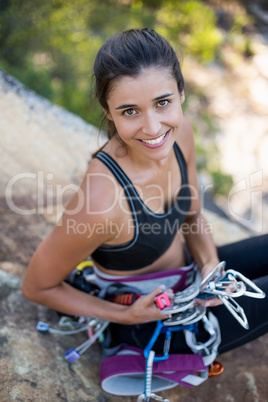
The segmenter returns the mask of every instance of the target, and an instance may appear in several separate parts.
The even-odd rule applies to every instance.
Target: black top
[[[188,183],[187,166],[182,152],[177,143],[174,143],[174,149],[180,169],[182,180],[181,187],[178,196],[170,209],[166,212],[162,214],[156,214],[147,207],[139,196],[131,181],[113,158],[103,151],[99,152],[96,157],[105,164],[112,173],[123,188],[129,204],[132,215],[131,224],[135,228],[134,232],[134,236],[132,240],[119,245],[102,245],[95,250],[92,254],[92,258],[102,266],[109,270],[117,270],[128,271],[142,268],[151,264],[161,256],[170,246],[175,236],[185,219],[190,208],[191,202],[191,195]]]

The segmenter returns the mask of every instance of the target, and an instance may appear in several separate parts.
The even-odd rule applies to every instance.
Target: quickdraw
[[[60,330],[52,328],[47,324],[41,321],[38,322],[36,328],[39,332],[46,333],[50,333],[64,335],[73,335],[81,332],[86,331],[91,335],[88,340],[83,343],[74,349],[73,348],[65,352],[65,358],[68,362],[72,364],[77,361],[86,350],[98,339],[100,340],[100,338],[103,333],[108,326],[110,322],[104,320],[87,318],[86,322],[77,322],[67,317],[63,316],[59,322],[59,327],[65,327],[65,329]]]
[[[234,298],[245,296],[253,298],[262,299],[267,295],[253,282],[240,273],[232,269],[228,269],[225,273],[224,270],[226,264],[225,261],[219,263],[209,275],[200,282],[200,293],[197,297],[201,298],[212,297],[219,297],[222,302],[229,311],[239,323],[242,326],[246,329],[249,329],[248,321],[245,313],[243,309]]]

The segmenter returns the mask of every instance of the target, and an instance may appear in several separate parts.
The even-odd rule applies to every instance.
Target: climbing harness
[[[189,387],[199,385],[208,378],[222,373],[223,369],[222,365],[215,361],[221,339],[220,330],[217,318],[207,308],[195,305],[195,298],[204,299],[218,297],[234,317],[245,329],[249,328],[245,312],[235,299],[241,296],[246,296],[260,299],[265,297],[265,293],[246,277],[232,269],[224,271],[225,265],[223,260],[201,281],[199,272],[196,276],[194,282],[184,290],[175,292],[174,301],[170,302],[167,293],[163,292],[155,298],[155,302],[162,314],[170,317],[157,321],[154,333],[144,350],[124,345],[119,345],[113,354],[102,360],[100,374],[102,388],[107,392],[118,395],[138,395],[138,402],[144,401],[148,402],[152,400],[168,402],[168,399],[158,396],[156,392],[174,387],[179,384]],[[84,261],[65,280],[72,285],[84,291],[117,303],[129,305],[141,296],[138,289],[134,286],[129,286],[123,283],[114,283],[104,289],[100,289],[96,283],[91,261]],[[64,357],[69,363],[73,363],[97,340],[101,339],[110,322],[100,319],[80,317],[77,322],[68,317],[61,317],[59,324],[60,329],[53,329],[47,324],[40,321],[37,325],[37,331],[69,335],[88,330],[89,339],[79,346],[66,352]],[[177,331],[182,331],[187,345],[194,354],[169,354],[172,334]],[[165,336],[162,355],[156,355],[153,347],[160,334]],[[197,338],[201,327],[208,336],[206,340],[202,342]]]

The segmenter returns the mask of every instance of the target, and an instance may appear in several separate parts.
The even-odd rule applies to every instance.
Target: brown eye
[[[128,109],[124,111],[123,114],[125,114],[127,116],[132,116],[136,114],[136,111],[133,109]]]
[[[168,106],[166,105],[170,102],[167,100],[161,100],[158,102],[158,106],[163,107]]]

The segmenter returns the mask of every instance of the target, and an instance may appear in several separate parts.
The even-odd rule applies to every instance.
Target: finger
[[[143,295],[138,301],[142,302],[144,306],[147,306],[154,305],[154,301],[155,297],[159,295],[165,291],[165,286],[163,285],[161,285],[156,288],[150,293],[146,295]]]
[[[167,291],[163,291],[165,290],[165,286],[161,285],[152,292],[151,292],[147,298],[146,302],[149,304],[153,304],[159,308],[161,310],[171,305],[172,301],[171,301]],[[172,294],[172,290],[170,293],[169,291],[170,297]]]
[[[155,297],[166,291],[166,286],[164,285],[160,285],[149,294],[147,296],[152,300],[154,300]]]
[[[199,305],[205,307],[211,307],[216,306],[222,304],[221,300],[217,297],[213,297],[215,298],[206,299],[202,299],[196,298],[195,301],[195,305]]]
[[[174,300],[174,291],[173,290],[169,288],[169,289],[166,290],[166,292],[171,302],[172,301]]]

